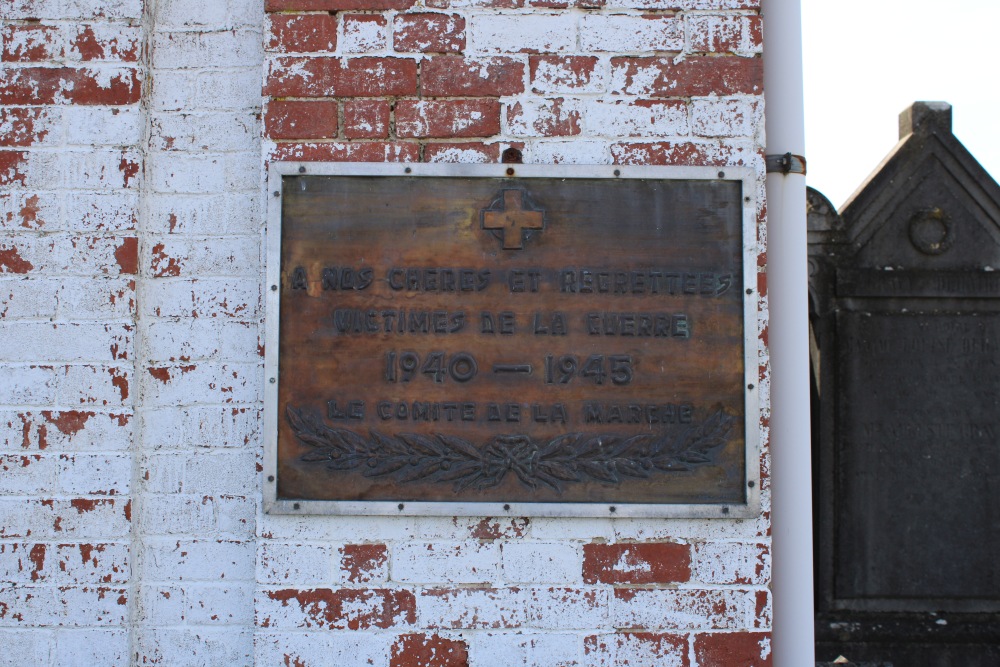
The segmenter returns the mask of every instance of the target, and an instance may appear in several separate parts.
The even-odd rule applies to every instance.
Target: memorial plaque
[[[750,170],[588,167],[283,164],[272,166],[268,250],[266,401],[268,510],[280,512],[593,515],[748,516],[757,511],[756,278],[754,180]]]

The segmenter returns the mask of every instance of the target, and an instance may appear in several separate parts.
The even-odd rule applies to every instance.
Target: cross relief
[[[532,230],[542,230],[544,226],[544,211],[527,209],[524,205],[523,191],[514,189],[507,189],[502,191],[502,207],[498,209],[494,208],[489,208],[481,210],[481,218],[482,228],[490,231],[501,240],[503,249],[508,250],[523,249],[525,241]]]

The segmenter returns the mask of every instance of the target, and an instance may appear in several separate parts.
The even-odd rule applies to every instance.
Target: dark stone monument
[[[829,661],[842,654],[855,662],[886,661],[909,667],[981,667],[1000,665],[1000,188],[951,132],[951,108],[949,104],[920,102],[900,114],[900,143],[839,214],[819,192],[809,192],[810,289],[815,410],[814,463],[816,474],[817,659]]]

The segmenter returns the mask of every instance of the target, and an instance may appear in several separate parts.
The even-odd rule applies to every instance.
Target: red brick
[[[391,104],[385,99],[360,99],[358,100],[348,100],[344,102],[344,136],[349,139],[366,138],[379,138],[383,139],[388,137],[391,112]]]
[[[48,132],[47,128],[52,121],[48,118],[48,110],[42,107],[28,108],[10,107],[12,108],[0,108],[0,146],[7,147],[26,147],[41,141],[47,136]]]
[[[5,150],[0,152],[0,185],[9,185],[17,183],[23,186],[26,182],[26,176],[23,170],[24,165],[27,160],[28,153],[24,151],[15,151]]]
[[[329,14],[275,14],[270,16],[270,35],[267,48],[279,52],[307,52],[332,51],[337,47],[337,17]]]
[[[369,142],[289,143],[279,143],[271,155],[271,159],[282,160],[352,162],[419,162],[419,147],[418,143],[399,142],[371,141]]]
[[[86,105],[121,105],[138,103],[141,93],[141,87],[137,70],[132,68],[111,75],[106,87],[100,81],[108,78],[107,72],[101,73],[94,70],[63,67],[57,68],[35,67],[15,68],[0,72],[0,104],[51,104],[59,102]]]
[[[279,101],[270,101],[267,106],[264,121],[266,135],[273,139],[311,139],[336,137],[338,132],[338,114],[337,103],[332,101]]]
[[[569,108],[564,108],[562,98],[543,100],[537,104],[530,104],[530,112],[526,115],[520,101],[507,108],[506,120],[512,134],[536,136],[572,136],[580,134],[580,110]]]
[[[265,0],[265,11],[271,12],[296,10],[303,11],[335,11],[368,10],[378,11],[385,10],[404,10],[413,6],[417,0]]]
[[[759,49],[762,44],[762,17],[738,15],[733,16],[699,15],[688,18],[688,31],[690,38],[689,49],[694,52],[732,53]]]
[[[0,42],[2,46],[0,53],[0,62],[36,62],[58,58],[62,56],[62,48],[59,38],[59,29],[54,26],[35,24],[27,25],[6,25],[0,33]]]
[[[624,667],[628,665],[663,665],[673,667],[689,667],[690,663],[688,655],[687,637],[683,635],[636,632],[624,632],[611,635],[592,635],[584,638],[584,654],[591,657],[585,664],[604,665],[608,667]],[[720,665],[712,667],[724,667]]]
[[[466,44],[465,19],[456,14],[426,13],[396,15],[394,26],[394,49],[401,52],[454,53],[464,51]]]
[[[392,647],[390,667],[468,667],[468,646],[464,641],[447,639],[436,635],[417,634],[400,635]]]
[[[385,544],[361,544],[359,545],[345,545],[341,550],[341,569],[347,573],[347,580],[352,583],[366,583],[378,578],[384,569],[388,559],[388,550]]]
[[[436,97],[449,96],[494,97],[515,95],[523,92],[524,64],[512,58],[500,57],[469,59],[459,56],[439,56],[423,61],[421,68],[421,91],[423,95]]]
[[[400,100],[396,106],[396,129],[398,137],[483,137],[498,134],[500,129],[500,106],[497,100],[486,99],[482,100]]]
[[[273,64],[263,93],[275,97],[370,97],[412,95],[416,93],[417,81],[417,65],[414,60],[398,58],[360,57],[346,60],[332,57],[310,58],[285,57],[279,59]]]
[[[586,89],[589,85],[599,63],[598,57],[586,56],[540,56],[536,55],[529,58],[530,74],[534,92],[544,93],[555,90],[568,91],[579,89]]]
[[[713,633],[696,635],[694,645],[695,654],[698,664],[706,666],[717,665],[728,667],[770,667],[772,663],[770,645],[771,637],[769,633]]]
[[[405,590],[375,589],[308,589],[302,590],[286,589],[266,592],[267,597],[287,607],[296,604],[304,615],[303,624],[307,627],[359,630],[374,628],[387,629],[402,624],[414,624],[416,615],[416,602],[412,592]]]
[[[674,65],[672,58],[640,58],[616,57],[611,59],[612,81],[618,83],[611,92],[643,96],[665,97],[683,97],[713,95],[756,94],[762,91],[763,75],[762,60],[758,58],[695,56]]]
[[[688,581],[690,577],[691,559],[690,545],[673,543],[655,543],[633,544],[629,543],[607,544],[584,544],[583,576],[585,583],[626,584],[650,584],[680,582]]]
[[[70,40],[70,44],[82,61],[101,60],[116,60],[124,62],[137,62],[139,54],[139,30],[126,28],[107,34],[95,33],[93,25],[84,25],[76,27],[76,32]]]

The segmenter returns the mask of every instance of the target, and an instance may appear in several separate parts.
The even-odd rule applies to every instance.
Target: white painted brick
[[[53,457],[36,454],[0,455],[0,494],[7,495],[37,495],[46,493],[52,488],[59,462]]]
[[[554,518],[539,517],[531,519],[531,535],[533,539],[552,541],[561,540],[594,541],[598,540],[611,541],[615,533],[614,528],[620,520],[615,520],[603,518]]]
[[[36,150],[28,152],[26,160],[18,167],[18,172],[24,175],[24,181],[23,186],[30,189],[47,190],[58,189],[63,186],[64,180],[63,173],[66,166],[59,153]]]
[[[22,232],[33,229],[57,230],[63,228],[61,210],[61,198],[54,193],[22,192],[10,191],[0,193],[0,230]]]
[[[658,667],[688,667],[688,642],[685,636],[660,635],[656,636],[619,633],[621,634],[598,635],[588,639],[585,650],[585,667],[623,667],[637,665],[654,665]]]
[[[184,475],[184,489],[186,493],[219,494],[233,494],[248,493],[256,489],[256,460],[255,453],[228,449],[221,451],[192,451],[187,454]]]
[[[650,16],[589,14],[582,17],[580,23],[580,48],[586,51],[599,52],[634,53],[657,51],[682,51],[684,47],[684,32],[682,19],[664,16]]]
[[[150,195],[150,232],[155,233],[169,233],[203,235],[252,233],[261,229],[262,212],[259,193],[249,193],[244,195],[216,194],[196,196]]]
[[[582,583],[582,554],[577,544],[562,542],[509,542],[501,545],[502,553],[503,579],[508,583],[540,583],[571,584]]]
[[[178,237],[152,238],[152,255],[149,260],[152,273],[157,276],[168,276],[175,275],[186,276],[195,274],[206,275],[243,275],[258,278],[260,269],[260,239],[256,236],[251,237],[179,238]]]
[[[619,519],[614,522],[613,541],[710,540],[742,540],[752,541],[767,534],[768,522],[766,516],[755,519],[734,520],[726,521],[705,520]]]
[[[434,163],[462,163],[467,164],[484,163],[488,163],[492,162],[489,156],[478,150],[474,149],[463,148],[459,146],[456,146],[437,151],[426,161]]]
[[[154,493],[148,493],[144,498],[141,508],[141,520],[149,534],[160,535],[179,535],[202,536],[211,535],[215,525],[215,504],[213,499],[200,495],[175,494],[169,495]]]
[[[430,628],[474,629],[519,628],[530,628],[564,630],[603,627],[608,621],[609,591],[591,588],[575,588],[541,587],[515,588],[492,589],[428,589],[423,591],[417,601],[418,614],[422,624]]]
[[[73,365],[59,368],[57,376],[59,381],[57,399],[61,404],[89,408],[93,407],[113,409],[131,406],[133,398],[129,390],[129,373],[132,366],[111,366]]]
[[[185,603],[184,590],[187,585],[174,585],[161,583],[157,584],[141,585],[138,595],[137,624],[142,628],[136,633],[139,637],[147,632],[145,626],[163,626],[180,625],[184,622]]]
[[[391,578],[395,581],[409,583],[489,583],[499,580],[500,554],[499,545],[468,542],[466,543],[408,543],[394,545],[391,558]]]
[[[0,339],[4,340],[4,355],[7,361],[28,361],[45,360],[53,362],[112,362],[127,358],[132,352],[132,326],[123,324],[79,323],[56,324],[29,322],[0,322]]]
[[[145,330],[145,339],[150,351],[148,359],[150,363],[198,361],[215,357],[224,350],[220,336],[220,322],[201,318],[190,318],[178,320],[157,320],[150,322]]]
[[[139,109],[135,107],[99,107],[67,105],[63,111],[65,122],[67,144],[73,146],[133,146],[141,141],[143,129],[142,118]]]
[[[38,586],[20,586],[12,588],[0,588],[0,608],[17,609],[19,618],[13,618],[9,613],[0,619],[0,626],[22,625],[33,626],[98,626],[121,625],[127,623],[127,589],[119,587],[97,586],[69,586],[57,588]]]
[[[105,451],[129,449],[131,432],[130,413],[115,414],[87,410],[72,413],[72,417],[80,421],[79,425],[66,426],[64,431],[59,428],[62,412],[46,410],[36,412],[0,411],[0,450],[19,451],[44,449],[48,452],[89,450],[98,449]]]
[[[342,36],[338,42],[338,51],[345,53],[358,53],[384,50],[388,47],[389,31],[388,23],[383,16],[380,21],[375,19],[377,15],[348,15],[342,19]]]
[[[230,667],[249,667],[253,664],[252,645],[252,633],[250,629],[193,627],[189,628],[151,628],[138,637],[138,663],[169,665],[173,667],[216,667],[223,665]]]
[[[258,548],[256,579],[259,583],[275,585],[317,586],[334,582],[332,562],[334,550],[329,545],[317,544],[304,544],[273,542],[263,542]]]
[[[54,318],[59,301],[58,297],[61,287],[60,281],[22,276],[14,278],[0,277],[0,317],[9,321],[20,319],[49,318]]]
[[[131,320],[136,308],[135,277],[128,274],[117,276],[110,276],[91,278],[83,277],[63,278],[55,281],[58,286],[56,319],[61,321],[76,320]]]
[[[694,556],[692,570],[692,580],[712,584],[742,584],[765,585],[770,581],[771,569],[770,551],[764,543],[709,542],[696,544],[694,548]]]
[[[198,29],[206,27],[221,27],[227,24],[229,16],[229,3],[224,0],[219,0],[207,4],[201,0],[159,0],[155,6],[155,15],[157,24],[167,30],[190,28]]]
[[[112,232],[136,229],[139,202],[137,193],[132,192],[102,193],[75,193],[69,193],[66,199],[65,228],[70,231],[89,232]]]
[[[157,150],[168,151],[188,151],[197,152],[209,150],[214,152],[245,151],[259,146],[260,123],[257,112],[243,110],[234,112],[216,112],[200,113],[182,112],[155,114],[152,123],[151,147]]]
[[[99,629],[90,628],[75,630],[60,630],[56,636],[56,664],[60,667],[89,667],[127,664],[129,659],[129,633],[126,628],[110,629]]]
[[[2,364],[0,368],[0,404],[42,405],[47,406],[55,402],[57,393],[58,381],[55,369],[50,366],[31,366]]]
[[[132,169],[137,173],[142,159],[136,151],[127,149],[94,149],[83,151],[61,152],[59,170],[63,176],[62,187],[105,190],[131,187],[136,188],[139,180],[135,177],[129,178],[125,170]]]
[[[143,441],[150,449],[171,449],[181,446],[223,448],[244,446],[255,441],[259,436],[261,425],[261,408],[218,406],[190,406],[182,409],[170,408],[146,410],[143,427]]]
[[[34,148],[41,147],[58,146],[62,144],[64,139],[62,112],[59,108],[51,106],[41,106],[24,109],[0,109],[0,136],[13,137],[21,137],[30,139],[30,146]],[[7,49],[11,49],[11,44],[8,40]],[[8,114],[3,113],[8,110]]]
[[[182,450],[155,454],[146,454],[142,456],[140,468],[142,480],[141,490],[148,494],[179,494],[184,492],[184,458],[186,453]]]
[[[158,153],[152,163],[150,181],[150,186],[160,192],[185,193],[211,193],[225,190],[227,162],[226,155],[202,155],[194,156],[168,153]]]
[[[252,403],[262,400],[262,364],[223,364],[204,362],[203,363],[178,366],[157,367],[152,371],[148,370],[140,376],[145,404],[154,407],[202,402],[223,403]]]
[[[27,665],[52,665],[52,653],[55,641],[55,631],[40,628],[22,629],[0,627],[0,646],[5,647],[0,654],[0,667],[23,667]],[[4,12],[0,8],[0,15]]]
[[[505,667],[576,667],[580,664],[581,640],[579,635],[556,633],[499,633],[477,632],[469,636],[469,663],[473,665],[495,665],[500,659]]]
[[[757,129],[762,127],[763,116],[762,107],[758,102],[739,99],[698,99],[691,102],[691,132],[696,135],[710,137],[727,137],[752,136]]]
[[[57,483],[56,487],[60,493],[71,495],[106,495],[110,494],[125,495],[130,494],[131,458],[130,454],[62,454],[58,458]]]
[[[530,147],[530,158],[526,162],[541,164],[612,164],[612,157],[607,142],[596,140],[579,140],[557,141],[535,140]]]
[[[130,512],[131,502],[121,498],[89,500],[82,499],[66,500],[47,500],[0,497],[0,538],[23,538],[29,536],[34,539],[85,540],[104,541],[127,537],[132,527],[125,515]]]
[[[252,31],[225,31],[221,32],[190,32],[156,33],[153,38],[153,66],[159,71],[172,69],[232,67],[232,63],[260,62],[263,58],[263,48],[259,33]]]
[[[207,278],[196,280],[153,280],[146,287],[146,302],[139,304],[142,314],[160,317],[223,317],[250,319],[257,317],[260,311],[261,287],[258,281],[241,278]]]
[[[579,133],[580,117],[585,104],[579,99],[556,98],[558,99],[524,99],[509,105],[502,117],[507,132],[516,137],[529,137],[570,134]],[[572,126],[576,131],[567,131],[565,126]]]
[[[329,632],[279,633],[260,630],[254,634],[255,664],[264,665],[282,665],[286,660],[291,664],[316,665],[388,665],[390,657],[390,647],[395,637],[390,633]]]
[[[228,495],[222,494],[216,497],[217,513],[216,534],[223,539],[253,539],[255,532],[256,523],[257,497],[260,492],[256,490],[257,486],[254,479],[254,485],[242,491],[248,495]]]
[[[260,71],[256,69],[244,71],[201,71],[196,73],[185,70],[169,71],[158,71],[153,86],[151,97],[152,109],[162,111],[181,111],[197,109],[202,111],[252,109],[260,107]]]
[[[587,134],[625,137],[637,137],[685,135],[689,130],[686,106],[672,101],[605,102],[601,100],[586,101],[583,113],[583,125]]]
[[[521,53],[540,52],[567,52],[575,49],[577,34],[576,16],[567,14],[530,14],[518,15],[476,14],[469,18],[469,51],[485,53],[509,53],[513,50]],[[516,41],[512,49],[512,40]]]
[[[86,584],[123,584],[128,582],[130,571],[129,546],[125,543],[96,543],[62,544],[22,542],[0,543],[0,581],[59,585],[60,586]]]
[[[252,543],[244,542],[209,540],[194,541],[160,537],[152,537],[144,544],[148,579],[163,581],[207,581],[216,582],[221,579],[228,581],[253,579],[254,571],[254,549]]]
[[[733,45],[732,52],[741,56],[752,56],[763,52],[761,41],[754,36],[754,28],[751,23],[755,17],[740,15],[707,15],[694,14],[685,16],[685,24],[689,39],[689,50],[712,52],[723,50],[715,48],[717,39],[728,45]]]
[[[611,610],[611,623],[613,627],[675,630],[718,629],[737,629],[746,627],[745,622],[753,614],[755,607],[754,591],[737,590],[733,589],[710,590],[627,589],[616,591]]]
[[[251,587],[242,585],[237,581],[232,585],[186,585],[185,590],[185,620],[192,625],[237,625],[248,626],[253,624],[253,592]]]
[[[64,234],[55,234],[46,236],[27,235],[0,237],[0,249],[5,250],[15,249],[21,258],[32,265],[32,275],[44,273],[54,274],[119,275],[122,268],[116,255],[125,240],[120,237],[83,236]]]

